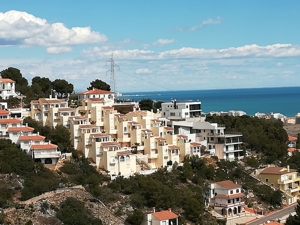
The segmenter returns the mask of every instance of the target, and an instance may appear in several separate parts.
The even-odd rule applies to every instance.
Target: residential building
[[[178,215],[171,211],[171,209],[165,210],[166,211],[155,212],[155,208],[154,207],[154,212],[150,213],[145,216],[143,221],[141,225],[179,225],[178,222]]]
[[[30,153],[32,154],[32,158],[37,162],[40,162],[44,164],[48,164],[55,165],[60,157],[61,156],[61,152],[58,150],[58,146],[50,143],[51,142],[45,143],[45,142],[41,144],[32,144],[30,147]]]
[[[183,120],[189,118],[193,118],[195,117],[200,118],[202,113],[201,104],[201,102],[178,102],[175,100],[171,102],[162,103],[161,106],[161,116],[170,120]]]
[[[286,196],[287,204],[290,204],[296,202],[300,193],[300,186],[299,188],[300,177],[297,171],[298,170],[290,169],[288,165],[285,169],[285,167],[268,167],[261,171],[259,175],[258,176],[263,182],[267,183],[275,188],[279,189],[283,192],[284,192]]]
[[[229,160],[230,161],[243,158],[241,146],[242,142],[242,133],[236,132],[233,133],[229,132],[225,132],[225,126],[216,123],[188,121],[172,121],[172,126],[174,129],[174,133],[177,134],[187,136],[190,142],[197,143],[201,144],[201,146],[205,146],[206,150],[211,154],[209,155],[214,155],[221,159]]]
[[[237,184],[232,181],[228,180],[224,180],[226,181],[222,181],[210,184],[210,187],[208,199],[208,204],[213,207],[215,211],[226,217],[233,216],[237,214],[242,212],[245,205],[244,199],[244,195],[242,191],[241,185]]]
[[[3,99],[8,99],[10,97],[16,97],[18,96],[16,92],[15,91],[15,81],[12,80],[7,78],[0,78],[0,95],[2,98]]]
[[[104,101],[104,103],[113,104],[114,100],[114,93],[109,91],[102,90],[93,88],[92,90],[88,90],[81,92],[78,93],[78,100],[81,101],[85,99],[90,99],[97,98],[105,100]]]
[[[67,118],[62,118],[65,116],[69,117],[70,116],[75,116],[75,113],[76,109],[70,108],[68,108],[68,104],[67,100],[63,99],[52,98],[50,95],[49,98],[41,98],[37,100],[32,100],[31,103],[31,113],[30,117],[38,121],[42,122],[43,126],[48,125],[55,127],[57,124],[61,124],[66,125],[66,124],[68,120]]]

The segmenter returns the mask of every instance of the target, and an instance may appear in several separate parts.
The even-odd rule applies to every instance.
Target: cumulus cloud
[[[177,26],[176,30],[181,31],[195,31],[200,29],[204,27],[209,25],[213,25],[220,24],[221,22],[221,16],[220,18],[219,16],[214,19],[209,18],[209,19],[204,20],[200,23],[196,25],[192,26],[178,27]]]
[[[68,28],[62,23],[50,23],[44,19],[36,17],[26,12],[12,10],[4,13],[0,13],[0,45],[8,45],[31,46],[43,46],[47,47],[47,53],[58,53],[70,51],[72,45],[85,44],[89,44],[105,42],[108,38],[102,33],[92,31],[90,27],[76,27]]]
[[[136,69],[135,73],[138,74],[148,74],[152,72],[147,68],[138,68],[140,69]]]
[[[173,39],[159,39],[152,44],[155,46],[162,46],[173,43],[175,40]]]

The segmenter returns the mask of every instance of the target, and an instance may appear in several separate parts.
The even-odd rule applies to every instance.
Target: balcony
[[[214,204],[215,207],[223,207],[227,208],[237,206],[244,206],[245,204],[245,202],[243,201],[241,201],[239,202],[225,204],[221,204],[217,203]]]
[[[34,152],[34,157],[35,159],[44,158],[59,158],[61,156],[61,152]]]

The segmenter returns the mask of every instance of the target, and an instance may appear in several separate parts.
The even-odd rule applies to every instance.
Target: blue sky
[[[300,1],[263,1],[259,0],[245,1],[176,1],[170,0],[160,1],[156,0],[148,1],[113,1],[91,0],[87,2],[64,0],[41,1],[25,0],[19,1],[1,0],[0,17],[0,71],[12,66],[18,68],[29,81],[35,76],[48,77],[52,80],[65,79],[74,85],[77,91],[85,90],[91,81],[98,79],[110,83],[109,65],[107,62],[113,53],[117,65],[115,74],[117,92],[145,91],[243,88],[294,86],[300,86],[300,26]]]

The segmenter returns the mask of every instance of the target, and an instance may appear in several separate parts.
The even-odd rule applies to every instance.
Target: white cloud
[[[71,47],[63,46],[60,46],[56,47],[50,47],[46,48],[47,53],[54,54],[64,53],[72,51],[72,48]]]
[[[49,23],[44,19],[36,17],[26,12],[12,10],[4,13],[0,13],[0,45],[38,46],[43,46],[48,47],[47,52],[57,54],[57,53],[70,51],[71,45],[99,43],[104,42],[108,39],[104,34],[92,31],[90,27],[76,27],[68,28],[62,23]]]
[[[281,61],[280,63],[279,61],[276,65],[276,66],[281,67],[282,65]]]
[[[151,60],[174,59],[186,59],[190,58],[211,59],[233,58],[252,57],[260,58],[263,57],[291,57],[300,56],[300,46],[294,46],[290,44],[277,44],[261,46],[253,44],[251,45],[246,45],[238,47],[232,47],[220,49],[208,49],[200,48],[184,47],[179,49],[175,49],[161,52],[156,52],[149,50],[132,49],[130,50],[109,50],[97,47],[96,47],[82,51],[85,55],[91,58],[100,58],[107,59],[113,53],[114,57],[118,59],[127,60]]]
[[[155,46],[162,46],[173,43],[175,40],[173,39],[159,39],[152,44]]]
[[[138,68],[140,69],[136,69],[135,73],[138,74],[148,74],[152,72],[147,68]]]
[[[195,31],[200,29],[204,27],[205,26],[209,25],[213,25],[220,24],[221,22],[221,16],[220,18],[219,16],[214,19],[209,18],[209,19],[204,20],[200,23],[196,25],[192,26],[178,27],[177,26],[176,30],[181,31]]]

